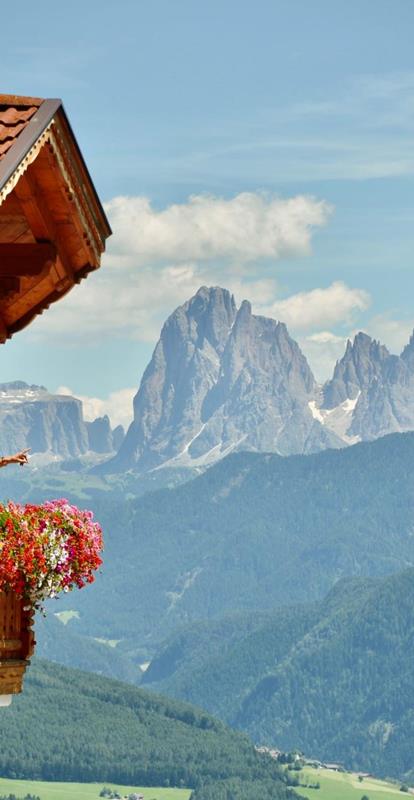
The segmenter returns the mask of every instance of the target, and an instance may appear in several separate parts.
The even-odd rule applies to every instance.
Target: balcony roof
[[[4,341],[16,332],[29,324],[34,317],[62,297],[91,272],[99,268],[106,240],[112,232],[62,104],[62,100],[0,95],[0,341]]]

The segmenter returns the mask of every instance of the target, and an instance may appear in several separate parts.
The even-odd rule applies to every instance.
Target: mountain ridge
[[[174,311],[166,321],[134,400],[134,419],[118,452],[111,460],[98,466],[97,471],[103,473],[135,471],[139,474],[166,467],[204,468],[234,452],[242,450],[257,452],[274,452],[281,455],[306,454],[329,448],[340,448],[395,432],[414,430],[414,334],[400,356],[391,355],[386,347],[362,331],[347,343],[344,355],[335,365],[332,378],[322,386],[318,385],[305,356],[283,322],[252,313],[251,303],[244,299],[238,309],[233,296],[224,288],[202,286],[195,295]]]
[[[291,338],[284,323],[253,314],[250,303],[244,300],[238,310],[230,292],[219,287],[201,287],[194,297],[176,309],[163,326],[160,337],[134,400],[134,420],[118,453],[110,463],[100,469],[117,472],[132,469],[144,471],[171,464],[205,466],[237,450],[272,451],[286,455],[295,452],[313,452],[328,446],[342,446],[335,434],[324,428],[312,413],[309,404],[317,396],[317,386],[311,370],[297,343]]]
[[[413,774],[414,762],[409,744],[414,726],[412,704],[414,681],[409,665],[414,655],[414,625],[412,611],[414,599],[414,568],[387,577],[343,579],[332,588],[326,598],[316,603],[281,608],[264,616],[253,626],[250,618],[227,618],[186,628],[171,638],[151,664],[143,679],[146,687],[201,705],[228,723],[249,733],[255,741],[270,744],[284,750],[298,748],[325,760],[338,761],[353,769],[367,769],[383,776]],[[229,638],[227,631],[233,624],[234,632]]]
[[[155,695],[119,681],[68,668],[35,658],[28,671],[23,694],[15,697],[10,708],[4,709],[0,717],[0,731],[2,746],[0,753],[0,768],[3,776],[50,780],[107,782],[152,786],[179,786],[191,788],[236,776],[245,781],[257,783],[259,792],[261,779],[273,780],[275,799],[294,800],[298,796],[286,786],[286,777],[272,759],[261,756],[246,736],[229,728],[203,711],[183,703]]]
[[[119,426],[113,432],[107,415],[90,422],[84,419],[82,401],[70,395],[50,393],[44,386],[30,385],[23,381],[0,383],[0,439],[2,443],[2,452],[12,453],[29,447],[38,464],[59,459],[75,459],[88,453],[110,454],[122,443],[123,433]]]
[[[137,476],[148,475],[160,469],[201,471],[235,451],[272,452],[285,456],[345,447],[392,433],[414,431],[414,332],[400,356],[391,354],[384,345],[363,332],[348,340],[343,357],[335,363],[332,378],[321,385],[317,383],[305,356],[283,322],[252,313],[251,303],[244,299],[238,309],[233,295],[223,287],[203,287],[168,317],[134,399],[134,418],[125,436],[119,425],[113,432],[107,416],[84,422],[80,401],[63,395],[50,395],[44,387],[31,387],[21,382],[0,385],[0,431],[4,449],[30,448],[44,459],[53,458],[73,459],[72,468],[83,468],[74,462],[88,452],[99,454],[92,469],[99,475],[134,472]]]
[[[153,651],[154,645],[183,624],[203,618],[214,618],[232,610],[265,610],[289,602],[303,602],[323,596],[338,578],[351,575],[384,575],[414,563],[414,541],[412,537],[414,433],[396,434],[340,450],[327,450],[313,455],[281,457],[274,454],[236,453],[228,456],[194,479],[175,488],[159,490],[129,501],[111,492],[94,496],[92,506],[106,533],[106,572],[98,577],[92,593],[84,591],[80,605],[75,594],[60,601],[63,608],[79,610],[81,617],[76,623],[78,632],[106,639],[124,639],[124,648],[145,647]],[[108,595],[113,599],[103,620],[98,612]],[[124,575],[121,587],[118,574]]]

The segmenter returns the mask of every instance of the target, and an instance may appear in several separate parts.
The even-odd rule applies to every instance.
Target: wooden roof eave
[[[29,156],[30,152],[37,144],[41,137],[52,121],[57,111],[62,105],[61,99],[50,99],[44,101],[39,108],[28,124],[16,140],[13,145],[0,162],[0,205],[3,200],[7,189],[11,190],[8,185],[11,180],[16,176],[17,178],[21,170],[21,166]]]
[[[0,207],[6,198],[16,194],[29,221],[29,226],[40,230],[35,236],[38,259],[32,271],[41,278],[41,257],[45,265],[51,264],[50,276],[52,285],[42,296],[42,289],[26,287],[26,295],[33,293],[33,303],[24,302],[24,292],[18,302],[23,306],[18,316],[8,312],[9,303],[3,308],[4,314],[0,322],[0,343],[27,326],[36,315],[41,313],[100,265],[100,257],[105,248],[105,241],[112,232],[60,99],[39,100],[39,107],[0,162]],[[31,170],[39,163],[38,156],[48,160],[64,196],[69,201],[68,210],[72,206],[71,222],[76,229],[85,258],[82,264],[73,269],[67,260],[60,234],[53,222],[43,201],[43,196],[31,179]],[[0,254],[5,274],[14,270],[9,267],[9,262],[13,264],[13,246],[15,250],[15,273],[19,272],[19,261],[30,248],[17,244],[8,246],[4,245]],[[47,243],[55,249],[56,256],[55,263],[48,258]],[[20,279],[2,275],[1,280],[8,290],[10,281]],[[17,247],[22,253],[17,258]],[[39,220],[47,224],[39,226]]]
[[[89,203],[93,206],[100,230],[101,238],[103,243],[112,233],[110,226],[78,144],[61,99],[50,99],[43,101],[36,112],[10,149],[0,162],[0,206],[8,193],[12,190],[27,167],[36,156],[43,144],[42,138],[45,137],[51,125],[55,123],[67,145],[72,150],[75,169],[81,178],[80,185],[89,187],[88,197]]]

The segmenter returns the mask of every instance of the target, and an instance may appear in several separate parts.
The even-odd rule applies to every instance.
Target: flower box
[[[94,571],[101,565],[102,530],[90,511],[81,511],[62,498],[39,505],[0,504],[0,706],[10,704],[13,694],[21,692],[23,677],[34,650],[35,642],[32,628],[36,609],[41,608],[44,600],[54,597],[61,591],[67,592],[76,587],[81,588],[94,580]]]
[[[34,608],[26,608],[24,600],[13,591],[4,592],[0,593],[0,706],[9,705],[13,694],[21,693],[24,674],[34,650],[35,643],[34,634],[32,628],[35,612]]]

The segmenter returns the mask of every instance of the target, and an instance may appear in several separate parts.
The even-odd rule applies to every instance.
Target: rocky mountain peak
[[[108,416],[89,423],[84,420],[82,402],[71,395],[51,394],[45,386],[31,385],[22,380],[0,383],[0,436],[3,452],[12,452],[29,447],[36,463],[45,463],[61,459],[75,459],[90,452],[111,454],[122,441],[123,431],[112,432]]]
[[[366,334],[359,332],[352,343],[348,341],[344,356],[335,366],[333,378],[324,385],[320,413],[323,423],[336,432],[349,444],[362,440],[375,439],[388,433],[414,430],[414,335],[400,357],[391,354],[386,347]]]
[[[353,400],[357,398],[362,390],[368,387],[372,380],[381,378],[384,365],[391,355],[386,347],[363,332],[359,332],[354,338],[353,342],[348,340],[344,356],[336,363],[332,379],[325,384],[323,392],[323,408],[334,408],[348,399]]]
[[[414,330],[410,338],[408,343],[403,350],[401,354],[401,358],[406,364],[409,370],[414,373]]]
[[[336,442],[312,415],[309,404],[314,399],[316,384],[309,366],[297,343],[292,340],[284,324],[271,319],[253,314],[251,304],[245,299],[238,310],[233,296],[226,289],[202,286],[193,297],[173,312],[165,324],[134,401],[134,419],[118,455],[108,466],[108,472],[134,468],[144,471],[166,464],[195,466],[207,464],[237,449],[265,450],[286,453],[317,449]]]
[[[0,383],[0,395],[7,395],[11,396],[16,394],[23,396],[27,395],[32,396],[38,394],[49,393],[45,386],[33,384],[31,385],[23,381],[16,380],[15,381]]]
[[[120,426],[113,431],[107,416],[85,423],[80,400],[67,396],[50,394],[45,388],[18,381],[0,384],[0,428],[4,451],[30,446],[35,452],[72,458],[92,452],[118,454],[96,468],[101,472],[150,471],[164,466],[203,468],[234,451],[276,452],[281,455],[312,452],[329,447],[342,447],[390,433],[414,430],[414,331],[401,356],[392,355],[385,346],[363,331],[347,342],[343,357],[335,364],[333,376],[323,387],[317,385],[306,358],[283,322],[255,314],[249,301],[245,299],[238,308],[232,294],[224,288],[202,286],[195,295],[177,308],[166,321],[134,400],[134,419],[126,435]]]
[[[219,352],[223,350],[228,333],[234,322],[237,310],[234,298],[229,291],[218,287],[209,287],[202,286],[191,299],[176,309],[167,321],[161,333],[161,340],[165,340],[174,335],[185,339],[201,349],[205,341]]]

